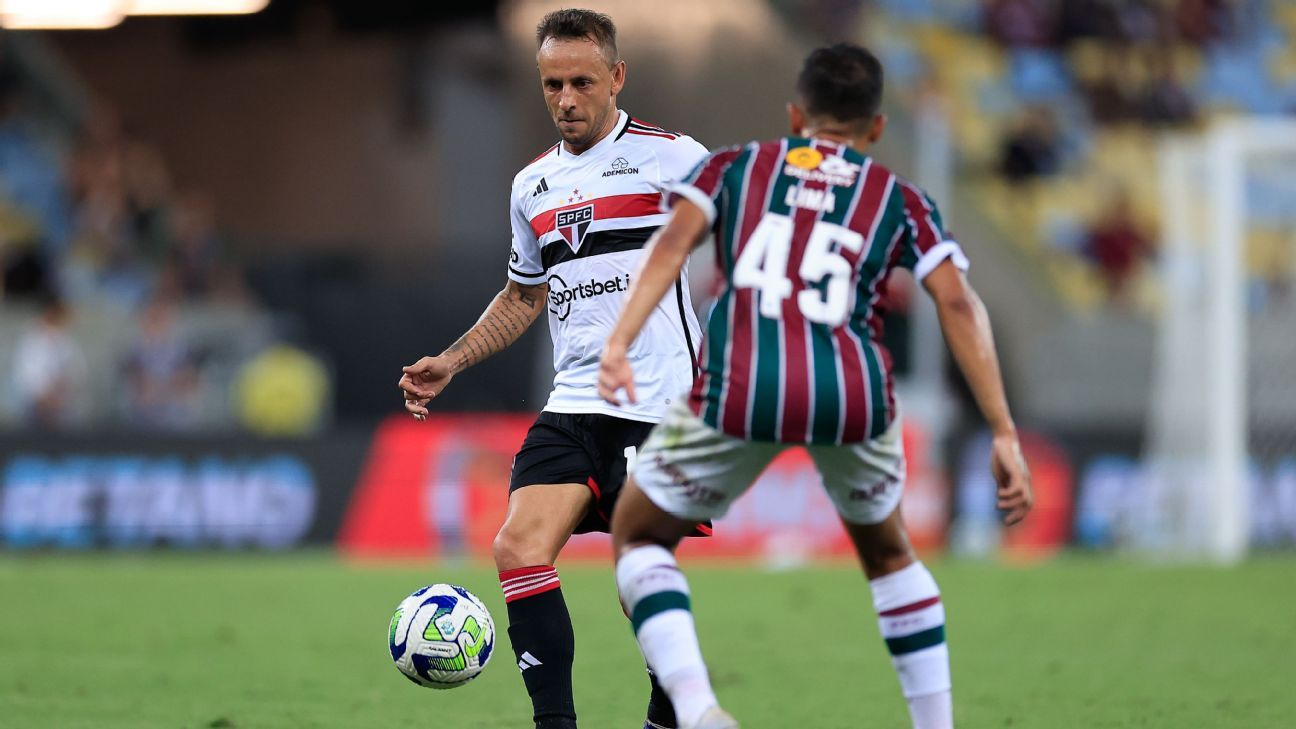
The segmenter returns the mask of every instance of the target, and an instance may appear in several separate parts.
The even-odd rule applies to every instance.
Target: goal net
[[[1163,305],[1159,323],[1146,442],[1147,490],[1123,539],[1127,546],[1171,557],[1229,562],[1241,559],[1252,545],[1296,543],[1296,323],[1296,119],[1240,118],[1219,122],[1202,134],[1167,138],[1161,151]]]

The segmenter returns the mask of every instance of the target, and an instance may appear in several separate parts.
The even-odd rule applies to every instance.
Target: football
[[[389,626],[389,651],[397,669],[410,680],[422,686],[439,689],[447,689],[461,686],[480,675],[492,653],[495,635],[493,621],[487,608],[477,597],[463,587],[446,584],[435,584],[421,588],[402,601],[393,614]]]

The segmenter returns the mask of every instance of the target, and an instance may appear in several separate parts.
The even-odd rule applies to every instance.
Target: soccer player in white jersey
[[[472,328],[444,352],[405,368],[400,383],[409,413],[422,420],[429,400],[441,393],[455,375],[512,344],[547,309],[556,369],[553,392],[514,460],[507,517],[494,543],[494,556],[507,605],[510,640],[531,699],[536,729],[573,729],[576,725],[571,676],[574,651],[573,630],[554,562],[572,533],[609,530],[608,518],[636,449],[675,398],[686,392],[697,371],[698,326],[683,275],[677,279],[672,296],[654,310],[631,357],[640,376],[640,400],[634,408],[616,408],[597,396],[598,359],[649,238],[669,217],[661,212],[661,185],[684,177],[708,152],[694,140],[633,119],[617,108],[617,95],[625,84],[626,64],[618,58],[614,25],[608,16],[585,10],[561,10],[546,15],[537,29],[537,60],[544,97],[562,139],[519,172],[513,183],[511,202],[512,244],[507,283]],[[645,727],[676,727],[670,701],[654,682]]]
[[[695,636],[687,582],[672,552],[697,519],[719,518],[782,450],[804,445],[856,548],[872,592],[875,610],[916,729],[951,729],[953,718],[944,608],[936,582],[911,549],[898,509],[906,470],[889,356],[881,342],[887,279],[896,268],[907,268],[933,297],[946,340],[994,435],[991,464],[1006,524],[1022,520],[1033,505],[1031,481],[1006,400],[986,311],[963,275],[968,259],[944,229],[935,205],[923,192],[876,162],[866,151],[882,136],[886,118],[879,113],[884,71],[875,56],[859,46],[840,44],[810,54],[797,81],[798,102],[789,106],[790,136],[719,150],[680,183],[670,186],[667,201],[675,213],[652,245],[602,357],[599,392],[611,403],[636,400],[637,370],[626,354],[638,346],[642,322],[666,295],[689,251],[712,231],[725,284],[708,321],[703,363],[688,402],[674,405],[649,438],[612,519],[618,588],[646,659],[673,700],[680,724],[689,729],[737,729],[738,724],[718,707]],[[799,726],[817,726],[811,711]]]

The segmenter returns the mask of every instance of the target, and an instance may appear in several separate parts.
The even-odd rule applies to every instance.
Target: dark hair
[[[828,47],[815,50],[806,59],[797,81],[796,88],[807,114],[812,117],[826,117],[842,123],[863,122],[872,118],[879,109],[883,87],[883,70],[880,62],[872,53],[862,47],[847,43],[841,43]]]
[[[615,64],[619,59],[616,41],[616,28],[611,18],[606,14],[584,9],[564,9],[547,13],[537,27],[536,34],[537,48],[550,38],[561,39],[584,39],[591,40],[599,46],[610,65]]]

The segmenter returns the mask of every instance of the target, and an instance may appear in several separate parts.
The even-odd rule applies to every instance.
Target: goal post
[[[1296,120],[1240,117],[1219,122],[1202,134],[1170,136],[1159,150],[1163,242],[1160,256],[1164,294],[1159,323],[1146,442],[1148,500],[1124,541],[1138,550],[1173,557],[1232,563],[1244,557],[1250,543],[1252,472],[1296,451],[1296,434],[1287,430],[1296,419],[1296,403],[1258,402],[1257,377],[1296,390],[1296,344],[1289,353],[1274,349],[1268,339],[1282,334],[1263,327],[1265,320],[1288,321],[1287,339],[1296,341],[1296,310],[1274,313],[1273,308],[1296,309],[1295,300],[1256,303],[1252,283],[1257,275],[1278,282],[1278,287],[1296,285],[1296,271],[1258,268],[1250,249],[1258,217],[1253,199],[1256,193],[1283,195],[1296,167]],[[1296,201],[1287,203],[1290,230],[1296,230]],[[1262,222],[1281,231],[1285,223],[1269,218]],[[1296,249],[1296,236],[1288,235],[1284,245]],[[1257,403],[1265,413],[1261,419],[1252,409]]]

